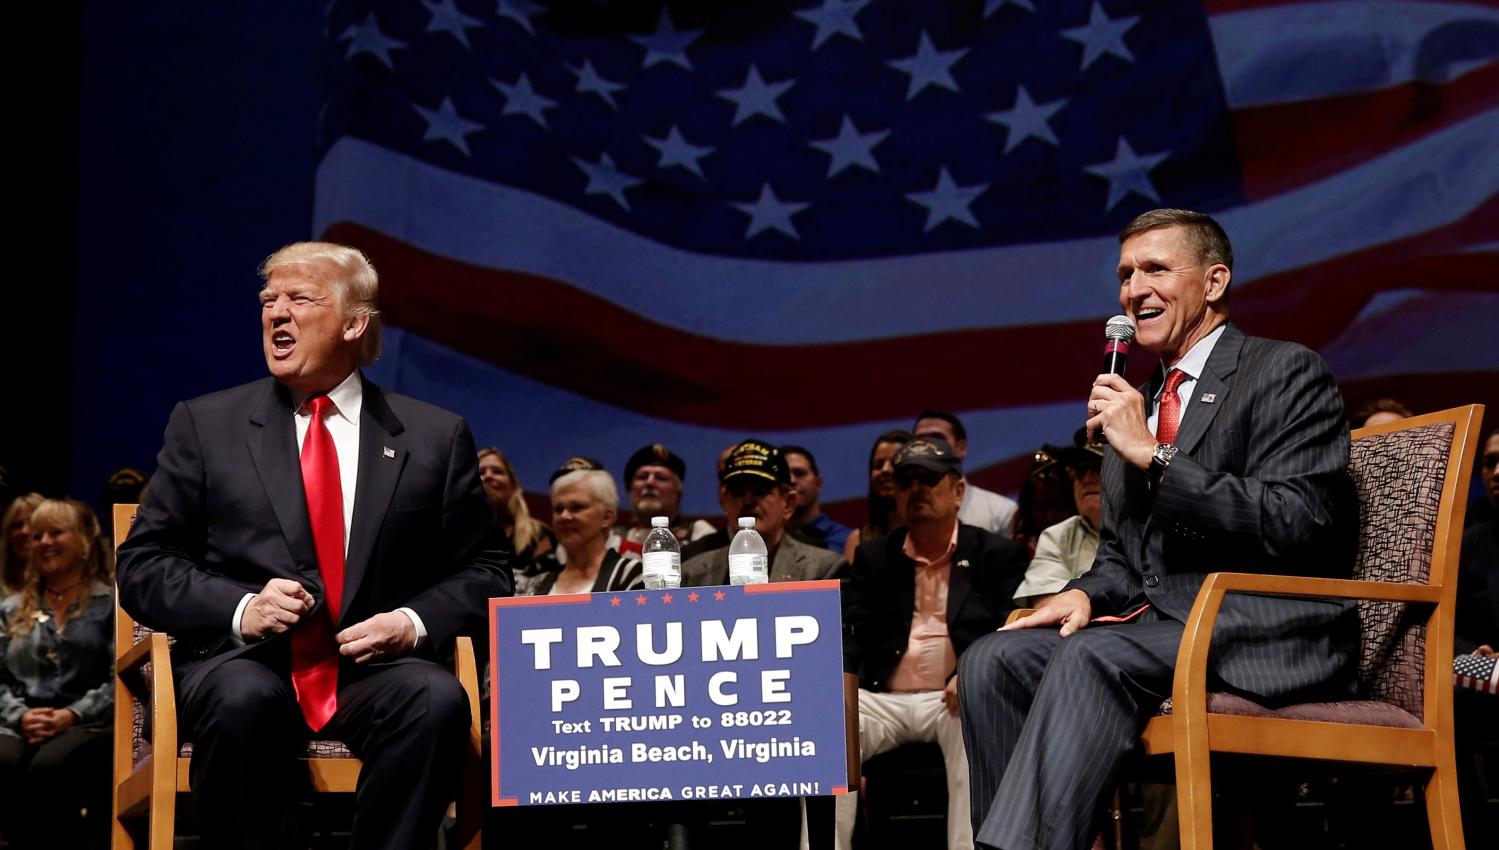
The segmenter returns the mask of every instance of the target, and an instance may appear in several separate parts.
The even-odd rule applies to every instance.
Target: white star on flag
[[[737,89],[719,90],[717,95],[733,102],[736,106],[733,122],[734,126],[756,115],[764,115],[776,121],[784,122],[784,118],[775,100],[796,84],[793,79],[774,83],[767,83],[761,78],[755,65],[751,64],[747,72],[744,85]]]
[[[1137,155],[1125,138],[1120,136],[1113,161],[1088,166],[1084,170],[1088,173],[1109,180],[1109,190],[1106,209],[1111,209],[1132,191],[1159,204],[1160,198],[1147,173],[1170,156],[1166,151],[1141,155]]]
[[[339,41],[347,40],[351,42],[346,53],[346,58],[351,60],[360,53],[369,53],[389,69],[393,70],[393,64],[389,51],[406,48],[404,43],[386,36],[380,31],[375,13],[371,11],[361,23],[351,25],[340,35]]]
[[[463,14],[456,6],[455,0],[422,0],[423,4],[428,10],[431,16],[425,32],[448,32],[466,48],[470,47],[466,32],[467,28],[483,27],[483,22]]]
[[[809,142],[809,145],[830,155],[831,159],[827,176],[830,178],[849,166],[859,166],[878,173],[880,170],[871,150],[890,134],[889,130],[876,131],[865,134],[860,134],[849,116],[845,115],[842,120],[841,128],[838,137],[825,140]]]
[[[624,209],[628,211],[630,207],[624,191],[639,184],[643,181],[618,171],[608,153],[602,153],[598,163],[590,163],[578,157],[572,157],[573,162],[588,176],[588,182],[584,190],[585,195],[602,194],[608,195]]]
[[[936,185],[931,191],[905,194],[908,199],[928,209],[924,232],[928,232],[941,223],[949,219],[955,220],[975,228],[980,226],[968,206],[989,187],[987,183],[963,187],[956,185],[945,167],[940,170]]]
[[[680,166],[690,171],[700,178],[705,178],[698,160],[711,153],[715,148],[708,146],[695,146],[688,143],[680,133],[676,125],[672,125],[664,138],[659,139],[643,136],[642,139],[661,153],[657,166],[663,169],[673,166]]]
[[[535,36],[534,27],[530,19],[543,13],[546,9],[541,5],[523,0],[497,0],[496,13],[501,17],[510,19],[525,30],[530,35]]]
[[[987,0],[983,14],[983,18],[987,18],[1000,9],[1008,5],[1013,5],[1030,12],[1035,12],[1032,0]]]
[[[1111,53],[1126,61],[1133,62],[1134,58],[1124,41],[1125,34],[1139,21],[1139,16],[1133,16],[1110,19],[1100,3],[1094,1],[1087,24],[1061,31],[1062,37],[1080,43],[1084,48],[1081,70],[1086,70],[1092,63],[1106,54]]]
[[[1032,137],[1048,142],[1054,146],[1058,145],[1058,141],[1048,123],[1051,117],[1066,104],[1066,100],[1060,99],[1042,104],[1036,104],[1023,86],[1019,86],[1013,106],[1008,110],[992,113],[985,116],[989,121],[1005,126],[1008,130],[1004,152],[1008,153],[1027,138]]]
[[[548,127],[543,113],[546,109],[555,107],[555,101],[540,95],[532,87],[526,73],[522,72],[515,83],[507,84],[498,80],[489,81],[506,97],[506,103],[501,115],[520,114],[529,116],[544,129]]]
[[[731,205],[752,217],[745,236],[748,239],[767,229],[777,230],[796,239],[800,238],[791,220],[792,216],[809,206],[809,203],[783,202],[777,199],[769,183],[765,183],[758,199],[753,203],[735,203]]]
[[[626,89],[626,85],[612,82],[600,76],[591,64],[591,60],[585,59],[580,67],[566,66],[577,78],[577,84],[575,90],[580,93],[595,93],[604,100],[613,108],[618,109],[617,103],[613,97],[614,93]]]
[[[458,148],[465,156],[471,155],[466,139],[467,135],[483,129],[484,123],[466,119],[460,115],[450,97],[444,97],[437,109],[428,109],[414,103],[412,105],[426,121],[428,125],[423,136],[423,141],[438,140],[446,141]]]
[[[799,11],[794,13],[797,17],[812,23],[816,27],[812,47],[814,51],[830,38],[839,34],[848,36],[855,40],[862,41],[862,35],[855,18],[870,0],[825,0],[818,8]]]
[[[917,52],[910,57],[888,61],[888,65],[910,76],[906,100],[911,100],[927,86],[936,85],[958,93],[959,88],[950,73],[950,68],[967,54],[967,48],[961,48],[948,51],[936,51],[926,32],[921,32]]]
[[[701,36],[703,30],[680,31],[676,29],[664,4],[656,32],[649,35],[631,35],[630,39],[645,48],[647,52],[642,66],[646,69],[661,62],[670,62],[678,65],[687,70],[692,70],[692,66],[684,50]]]

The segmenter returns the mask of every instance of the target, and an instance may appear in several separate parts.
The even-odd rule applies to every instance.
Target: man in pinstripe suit
[[[1355,504],[1347,473],[1349,435],[1336,383],[1318,355],[1298,345],[1247,336],[1227,320],[1232,251],[1223,229],[1207,215],[1183,210],[1158,210],[1138,216],[1120,235],[1120,305],[1137,322],[1137,342],[1160,356],[1162,367],[1139,391],[1112,374],[1096,379],[1088,404],[1090,433],[1106,432],[1109,446],[1103,465],[1103,529],[1094,567],[1030,615],[974,644],[960,659],[960,699],[970,771],[976,842],[1004,850],[1084,847],[1094,832],[1094,817],[1145,723],[1168,694],[1183,624],[1208,571],[1245,571],[1347,577],[1352,562]],[[1212,641],[1215,687],[1236,691],[1262,702],[1350,693],[1355,629],[1351,608],[1343,603],[1235,595],[1226,600]]]

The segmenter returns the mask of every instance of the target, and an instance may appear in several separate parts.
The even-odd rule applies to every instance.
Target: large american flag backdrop
[[[814,2],[658,3],[428,0],[330,5],[315,230],[368,251],[380,269],[388,347],[373,376],[390,386],[466,414],[480,442],[504,447],[533,489],[569,454],[596,455],[617,473],[636,447],[662,441],[689,460],[686,511],[716,514],[711,468],[720,448],[749,434],[807,445],[819,455],[828,501],[858,503],[872,436],[928,406],[957,410],[970,428],[969,475],[982,485],[1012,491],[1037,445],[1069,439],[1100,361],[1102,323],[1117,310],[1116,231],[1136,213],[1161,205],[1204,209],[1221,220],[1237,247],[1231,314],[1248,332],[1300,341],[1324,354],[1353,402],[1393,394],[1419,410],[1499,397],[1499,7],[1459,2],[1130,2],[1126,0],[818,0]]]

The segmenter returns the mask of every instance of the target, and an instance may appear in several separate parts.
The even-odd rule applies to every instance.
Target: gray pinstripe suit
[[[1093,570],[1067,585],[1089,593],[1094,617],[1148,610],[1129,623],[1091,626],[1064,640],[1051,628],[990,634],[960,658],[959,683],[966,746],[969,754],[976,841],[1005,850],[1086,847],[1098,805],[1112,786],[1119,763],[1168,692],[1184,621],[1208,571],[1240,571],[1347,577],[1352,561],[1356,504],[1346,471],[1350,439],[1336,383],[1318,355],[1298,345],[1247,336],[1230,323],[1211,354],[1192,394],[1215,399],[1188,404],[1176,443],[1180,451],[1159,486],[1109,450],[1103,465],[1103,530]],[[1231,595],[1225,602],[1214,635],[1213,674],[1222,686],[1268,702],[1309,693],[1346,694],[1350,689],[1356,626],[1352,608],[1342,603]],[[1160,372],[1141,392],[1150,400],[1162,379]]]

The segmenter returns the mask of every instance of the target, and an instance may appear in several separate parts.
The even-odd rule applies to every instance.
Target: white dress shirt
[[[1169,374],[1170,369],[1180,369],[1186,376],[1178,386],[1177,393],[1181,401],[1180,412],[1181,418],[1178,422],[1184,421],[1188,405],[1194,401],[1194,390],[1209,357],[1218,340],[1222,336],[1226,325],[1221,325],[1196,343],[1175,365],[1169,367],[1163,362],[1160,367]],[[1157,431],[1160,396],[1165,387],[1164,380],[1152,399],[1147,425],[1153,436]]]
[[[359,424],[363,397],[360,373],[355,370],[327,394],[335,409],[324,420],[332,440],[338,460],[343,509],[344,549],[346,555],[354,511],[359,461]],[[296,440],[300,457],[312,419],[307,394],[293,393]],[[239,646],[245,642],[240,628],[244,610],[255,594],[245,594],[237,607],[233,618],[231,631],[234,642]],[[417,635],[417,646],[426,637],[426,630],[419,616],[410,608],[400,608],[413,622]]]

